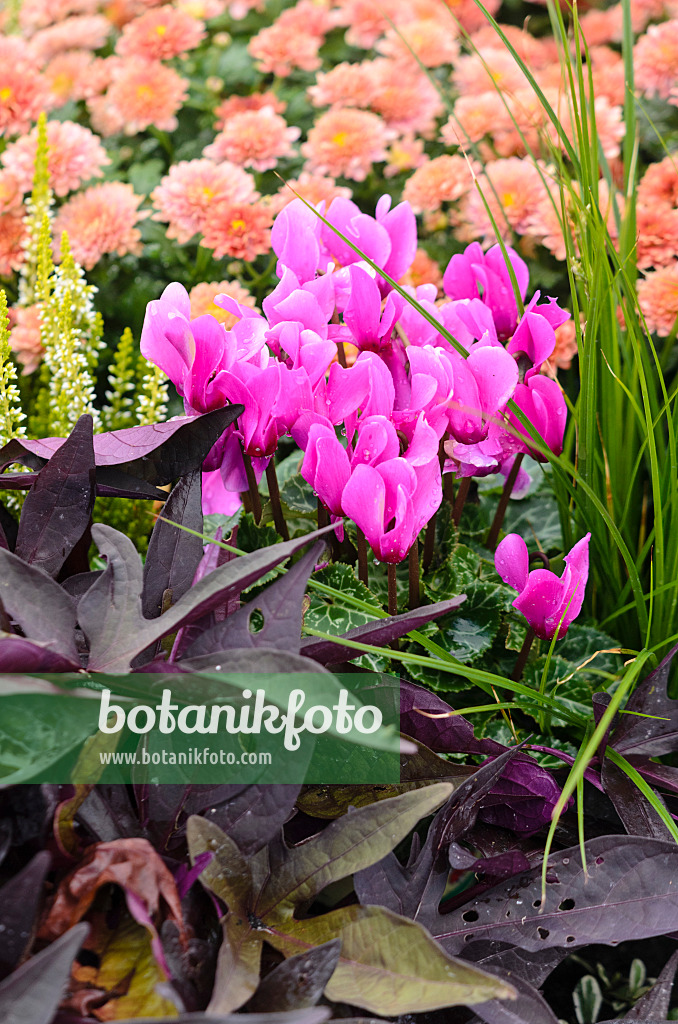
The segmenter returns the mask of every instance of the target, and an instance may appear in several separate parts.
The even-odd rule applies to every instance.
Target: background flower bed
[[[474,775],[482,814],[457,826],[458,850],[444,844],[444,856],[469,882],[483,870],[469,856],[505,855],[493,878],[508,878],[540,860],[549,812],[565,779],[549,749],[572,760],[589,739],[602,690],[632,689],[675,638],[677,550],[673,403],[677,176],[672,162],[675,23],[671,6],[631,5],[624,56],[622,7],[585,11],[580,23],[591,53],[583,79],[562,92],[569,68],[558,63],[557,14],[531,6],[529,30],[521,28],[528,6],[490,11],[506,26],[499,35],[474,3],[447,10],[443,3],[389,4],[382,15],[371,4],[223,5],[208,5],[10,5],[5,12],[0,109],[6,145],[2,155],[0,245],[13,325],[9,341],[25,373],[18,381],[30,435],[67,435],[81,413],[94,412],[99,430],[156,422],[182,408],[159,372],[138,359],[127,326],[138,339],[146,306],[174,279],[191,289],[191,316],[210,311],[231,327],[234,316],[212,302],[219,292],[259,307],[277,284],[269,234],[275,214],[294,196],[275,171],[312,203],[350,195],[371,216],[383,191],[407,198],[418,215],[421,246],[405,284],[439,286],[447,261],[470,241],[495,242],[495,229],[527,259],[532,282],[573,310],[574,320],[560,328],[552,364],[573,407],[563,455],[544,476],[535,463],[531,492],[510,507],[504,527],[545,552],[559,575],[562,555],[588,530],[592,532],[592,574],[582,620],[553,651],[536,647],[525,671],[523,701],[507,685],[526,632],[509,588],[501,586],[485,543],[503,481],[490,478],[472,491],[456,530],[446,504],[438,516],[434,568],[425,578],[422,599],[435,602],[466,593],[466,605],[401,644],[400,659],[382,649],[360,660],[381,669],[398,663],[411,679],[462,707],[487,707],[493,677],[503,679],[508,715],[474,711],[475,739],[441,740],[437,729],[420,740],[453,760],[496,756],[538,727],[543,749],[503,779],[515,807],[541,807],[536,818],[504,820],[492,807],[507,801],[506,790]],[[565,848],[612,833],[618,850],[630,850],[638,836],[669,842],[666,817],[647,820],[646,796],[613,776],[610,756],[570,775],[570,791],[580,802],[564,811],[555,844]],[[52,228],[58,260],[60,231],[67,229],[75,265],[66,255],[50,292],[54,298],[61,280],[78,300],[77,335],[66,352],[53,349],[36,307],[41,274],[50,273],[38,213],[48,207],[47,181],[38,181],[26,241],[24,215],[33,177],[38,112],[48,108],[49,182],[56,196]],[[387,602],[387,568],[369,561],[369,592],[342,561],[315,574],[334,596],[313,594],[303,622],[308,629],[335,634],[371,621]],[[123,830],[92,831],[91,810],[76,808],[81,835],[71,849],[61,835],[50,881],[58,883],[107,844],[149,837],[149,824],[129,824],[146,797],[138,793]],[[299,456],[284,439],[276,461],[292,535],[308,533],[314,501],[298,472]],[[133,1008],[137,1015],[171,1010],[157,1001],[155,982],[170,974],[186,1010],[203,1008],[212,979],[186,978],[156,952],[154,980]],[[124,530],[145,551],[151,522],[145,501],[98,498],[94,517]],[[122,945],[143,960],[154,929],[172,922],[172,914],[147,891],[141,896],[151,920],[121,925]],[[96,1019],[120,1019],[129,1005],[103,977],[79,976]],[[652,738],[639,766],[653,785],[671,789],[673,741]],[[60,794],[36,797],[36,834],[14,842],[8,876],[40,845]],[[614,985],[605,975],[581,982],[574,1010],[579,1020],[601,1018],[596,987],[616,1013]],[[236,543],[248,552],[279,541],[273,527],[241,513]],[[321,828],[307,793],[286,828],[289,843]],[[434,642],[469,668],[447,674],[430,660]],[[355,882],[357,897],[400,912],[366,882]],[[672,702],[650,710],[641,687],[635,710],[674,719]],[[652,935],[675,931],[665,898]],[[217,513],[205,526],[226,536],[234,520]],[[634,192],[634,124],[640,125],[639,188]],[[409,603],[404,566],[397,580],[398,611]],[[14,405],[6,412],[3,441],[19,428]],[[656,976],[672,948],[668,941],[648,971]],[[637,970],[621,1006],[643,990]],[[595,777],[608,796],[589,809]],[[42,902],[38,950],[49,936]],[[636,110],[629,89],[632,68],[641,99]],[[529,993],[530,1012],[552,1020]],[[77,263],[99,292],[86,293]],[[530,691],[555,703],[538,703],[530,715]],[[644,761],[655,752],[665,758],[661,770]],[[177,838],[177,862],[187,860],[184,839]],[[133,864],[136,848],[122,846],[123,860]],[[277,1005],[271,993],[259,997],[266,1011]],[[656,361],[648,339],[654,330],[660,346]],[[52,303],[52,329],[59,320],[64,308]],[[538,988],[543,976],[532,967],[528,978]],[[446,803],[438,828],[456,812]],[[29,932],[37,909],[24,907]],[[655,1002],[645,1016],[667,1013]],[[644,272],[636,287],[633,262]]]

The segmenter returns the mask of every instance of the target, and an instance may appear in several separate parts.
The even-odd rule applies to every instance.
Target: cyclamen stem
[[[317,526],[319,530],[329,525],[330,519],[327,511],[320,498],[317,499]]]
[[[357,531],[358,572],[358,578],[367,588],[369,585],[368,567],[367,554],[367,545],[365,535],[358,526]]]
[[[533,629],[530,627],[527,632],[526,636],[518,656],[511,678],[514,681],[518,682],[521,678],[527,662],[531,647],[536,635]]]
[[[289,540],[289,533],[282,509],[280,493],[277,478],[275,462],[272,457],[266,469],[266,474],[275,527],[279,535],[285,540]]]
[[[437,513],[434,513],[427,525],[425,534],[422,567],[425,573],[430,566],[433,558],[435,543]]]
[[[387,567],[388,579],[388,609],[389,615],[397,615],[397,588],[396,565],[392,563],[388,563]]]
[[[410,610],[417,608],[419,604],[420,590],[419,562],[418,545],[418,541],[416,538],[410,549],[408,556],[409,586],[409,596],[408,601]]]
[[[519,453],[515,458],[511,469],[505,483],[499,503],[497,507],[487,540],[487,546],[491,551],[495,550],[501,528],[511,495],[514,486],[524,457],[524,453]]]
[[[339,341],[337,344],[337,355],[339,364],[344,368],[347,368],[346,356],[343,342]]]
[[[262,512],[261,500],[251,459],[243,447],[242,453],[247,479],[252,512],[256,524],[260,524]]]
[[[453,521],[455,526],[459,525],[460,520],[470,487],[471,481],[471,477],[463,477],[460,481],[456,497],[453,508]]]

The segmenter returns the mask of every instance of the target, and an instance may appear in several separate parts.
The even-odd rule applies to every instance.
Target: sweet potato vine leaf
[[[50,1024],[61,1000],[62,994],[68,980],[72,963],[88,933],[88,925],[81,924],[74,927],[55,942],[23,964],[0,984],[0,1019],[6,1022],[14,1021],[23,1024]]]
[[[329,999],[348,1002],[378,1013],[405,1013],[497,998],[511,998],[515,991],[504,982],[447,956],[422,926],[379,907],[350,906],[305,920],[295,919],[295,911],[306,907],[325,887],[379,861],[405,837],[421,818],[435,810],[453,792],[450,783],[440,783],[353,810],[299,846],[288,848],[281,837],[246,861],[234,842],[211,823],[196,817],[189,819],[187,834],[192,861],[208,850],[214,854],[200,878],[228,906],[210,1013],[228,1013],[242,1005],[257,989],[262,942],[268,942],[289,958],[338,938],[343,947],[336,968],[324,990]]]

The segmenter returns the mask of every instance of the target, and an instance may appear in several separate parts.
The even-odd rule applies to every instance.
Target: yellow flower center
[[[334,135],[332,141],[336,146],[341,147],[345,145],[347,141],[348,137],[348,133],[344,131],[340,131]]]
[[[242,219],[236,219],[231,222],[231,227],[233,231],[241,230],[245,228],[247,223]]]
[[[3,87],[0,91],[0,101],[7,102],[11,98],[13,94],[13,90],[9,87]]]
[[[156,31],[157,35],[161,36],[161,37],[165,35],[167,31],[167,27],[164,24],[160,24],[156,26]]]
[[[505,208],[514,205],[516,197],[514,193],[509,192],[505,192],[502,196],[502,204]]]
[[[214,191],[208,186],[204,186],[202,190],[203,197],[208,200],[214,197]]]
[[[152,97],[153,93],[152,88],[148,85],[142,84],[137,87],[137,95],[139,99],[144,99]]]

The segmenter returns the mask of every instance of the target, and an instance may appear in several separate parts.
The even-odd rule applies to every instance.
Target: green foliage
[[[123,333],[108,372],[108,389],[105,394],[107,402],[101,413],[102,426],[104,430],[114,430],[126,428],[134,425],[134,402],[132,396],[135,389],[135,352],[133,335],[128,327]]]

